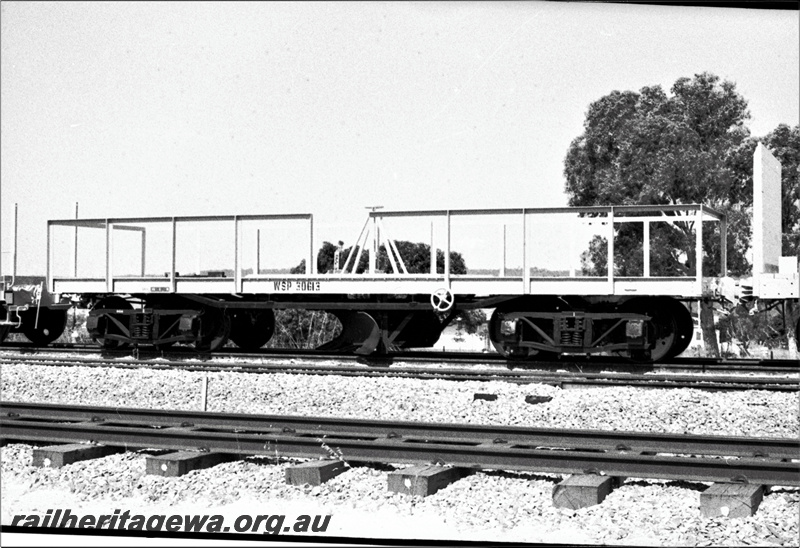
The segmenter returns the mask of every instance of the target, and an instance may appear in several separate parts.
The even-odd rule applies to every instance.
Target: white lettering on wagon
[[[280,280],[278,281],[274,281],[274,291],[288,292],[297,291],[308,291],[319,292],[321,289],[321,282],[317,281],[294,280]]]

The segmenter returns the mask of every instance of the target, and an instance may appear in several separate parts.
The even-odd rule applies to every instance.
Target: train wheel
[[[10,325],[0,325],[0,344],[2,344],[10,331],[11,327]],[[0,320],[6,320],[8,317],[8,312],[5,307],[0,306]]]
[[[497,352],[504,357],[510,359],[522,359],[527,358],[534,349],[519,347],[517,339],[517,328],[512,329],[510,325],[504,327],[504,320],[506,312],[498,308],[493,311],[488,324],[490,339]]]
[[[800,351],[800,318],[798,318],[798,320],[796,324],[796,331],[795,338],[798,351]],[[1,340],[0,338],[0,342],[2,342]]]
[[[127,342],[105,338],[103,335],[111,334],[116,335],[125,335],[121,328],[111,319],[112,315],[98,317],[98,325],[97,329],[98,335],[93,335],[93,340],[102,347],[107,350],[116,350],[123,349],[129,346]],[[112,296],[101,299],[92,309],[132,310],[132,305],[123,298],[116,296]],[[116,319],[125,324],[125,315],[119,314]]]
[[[677,330],[675,343],[667,354],[668,358],[676,357],[685,351],[691,343],[694,335],[694,323],[690,311],[682,304],[678,301],[666,298],[662,300],[669,305],[673,312],[673,317],[676,323]]]
[[[332,351],[353,352],[360,355],[369,355],[377,349],[381,341],[381,331],[374,317],[365,311],[349,310],[332,310],[328,312],[336,317],[342,325],[342,329],[339,335],[329,342],[317,347],[317,350],[326,351]]]
[[[54,310],[43,307],[38,309],[38,322],[36,318],[36,309],[31,309],[26,313],[22,327],[23,334],[34,344],[40,346],[48,345],[60,337],[66,327],[67,319],[67,310]]]
[[[275,319],[274,312],[270,309],[265,310],[239,311],[232,314],[230,339],[240,348],[247,350],[256,350],[262,347],[272,338],[275,328]]]
[[[631,359],[638,361],[657,361],[674,357],[673,351],[685,343],[679,336],[679,330],[676,318],[679,313],[674,305],[683,306],[671,299],[634,298],[622,304],[620,308],[622,312],[645,314],[651,317],[649,324],[651,333],[649,337],[652,344],[649,360],[644,360],[638,352],[630,354]]]
[[[403,311],[378,311],[370,313],[379,325],[386,325],[385,334],[393,347],[397,349],[414,348],[430,348],[437,342],[445,326],[436,313],[430,310],[416,311],[401,310]],[[381,320],[385,316],[386,324]]]
[[[521,300],[495,309],[489,321],[489,335],[493,345],[499,354],[508,359],[517,360],[533,359],[540,360],[556,359],[558,353],[536,349],[524,344],[531,342],[544,342],[539,334],[523,320],[506,320],[506,315],[515,312],[555,312],[571,309],[570,303],[558,298],[541,298]],[[553,321],[543,320],[551,325]],[[552,324],[549,330],[552,334]]]
[[[208,307],[204,311],[200,318],[201,326],[199,337],[194,344],[196,349],[202,351],[214,351],[224,346],[228,341],[231,331],[231,319],[229,315],[220,309]]]

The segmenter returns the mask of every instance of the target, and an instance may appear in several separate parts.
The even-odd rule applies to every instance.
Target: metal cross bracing
[[[615,432],[579,431],[514,427],[375,421],[313,417],[295,417],[67,406],[2,402],[0,423],[5,440],[65,442],[85,441],[114,446],[216,451],[240,455],[265,455],[275,457],[329,457],[331,447],[343,458],[355,462],[420,463],[434,462],[479,469],[525,470],[558,473],[583,473],[591,471],[608,475],[708,481],[739,481],[770,485],[800,485],[800,463],[790,461],[800,456],[796,440]]]
[[[155,293],[209,295],[313,295],[431,295],[444,289],[454,295],[667,295],[694,299],[704,294],[703,263],[710,250],[704,248],[704,225],[718,222],[720,276],[725,276],[726,216],[704,205],[688,205],[399,211],[372,211],[338,272],[317,273],[313,216],[306,214],[48,220],[47,280],[49,289],[55,293],[92,294],[144,294]],[[572,266],[563,272],[542,270],[534,240],[556,250],[570,234],[579,234],[589,224],[602,240],[608,262],[603,274],[586,275]],[[689,267],[673,276],[651,274],[650,227],[657,223],[680,224],[694,237],[694,248],[685,250]],[[615,227],[635,223],[642,227],[642,269],[638,276],[615,275]],[[436,264],[436,253],[431,253],[427,272],[410,272],[396,239],[410,239],[401,230],[403,225],[429,228],[430,247],[443,255],[443,268]],[[80,228],[101,234],[94,241],[104,249],[77,253],[78,237],[73,247],[55,244],[55,233],[66,228],[71,236]],[[463,251],[467,273],[453,273],[450,260],[456,238],[468,247],[483,246],[497,256],[497,261],[475,270],[471,265],[485,261],[485,253]],[[218,250],[224,256],[212,270],[178,268],[178,256],[210,255]],[[279,247],[295,260],[272,266],[264,270],[260,248],[265,240]],[[260,229],[251,238],[259,249],[246,260],[243,236],[247,223],[266,222],[270,229]],[[198,231],[213,224],[209,238],[196,245],[197,251],[182,249],[183,240],[192,239],[194,226]],[[545,226],[557,217],[567,226],[566,234],[554,234],[548,242]],[[463,218],[482,226],[475,231],[453,225]],[[118,257],[139,263],[124,269],[115,266]],[[305,273],[293,274],[289,271],[301,261],[306,264]],[[381,272],[376,259],[382,249],[387,262]],[[139,237],[123,241],[116,233],[136,233]],[[363,253],[368,254],[367,269],[358,269]],[[578,240],[577,253],[588,243]],[[93,275],[77,274],[94,269]],[[155,270],[150,263],[162,265]]]

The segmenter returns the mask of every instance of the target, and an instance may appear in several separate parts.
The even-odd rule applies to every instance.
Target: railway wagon
[[[43,277],[23,276],[15,276],[3,284],[2,300],[0,300],[0,344],[4,341],[9,333],[15,332],[22,333],[29,340],[40,347],[57,340],[64,330],[67,323],[67,313],[73,304],[66,298],[62,298],[48,291]]]
[[[334,264],[321,267],[314,240],[314,220],[311,214],[115,218],[48,221],[47,290],[54,295],[71,295],[73,301],[90,309],[87,326],[93,338],[106,349],[145,344],[163,348],[180,342],[213,352],[230,340],[246,350],[266,345],[275,331],[274,309],[324,310],[341,322],[340,334],[319,349],[368,354],[434,346],[442,331],[461,310],[490,309],[489,336],[497,351],[508,358],[535,359],[564,354],[614,353],[640,361],[670,359],[687,349],[695,327],[686,303],[706,299],[734,302],[740,298],[798,299],[798,259],[780,256],[780,164],[761,144],[754,155],[753,278],[737,281],[726,276],[726,217],[702,204],[410,211],[371,211],[352,247],[337,254]],[[428,265],[411,267],[402,242],[417,240],[428,250]],[[650,259],[667,245],[676,259],[666,266]],[[469,268],[455,270],[456,249],[463,254]],[[48,332],[58,327],[55,318]]]

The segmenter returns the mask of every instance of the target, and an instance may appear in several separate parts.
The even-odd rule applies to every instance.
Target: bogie
[[[604,301],[590,302],[581,298],[569,297],[534,296],[504,304],[495,310],[490,320],[489,333],[492,342],[499,353],[510,359],[550,359],[562,354],[591,354],[608,353],[626,356],[635,361],[653,361],[671,358],[685,350],[691,340],[692,328],[691,315],[680,302],[667,297],[649,298],[635,298],[620,302]]]

